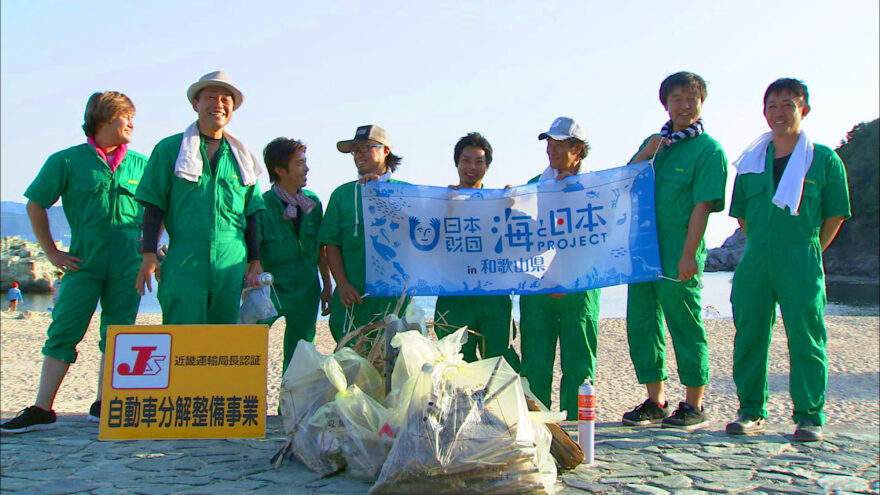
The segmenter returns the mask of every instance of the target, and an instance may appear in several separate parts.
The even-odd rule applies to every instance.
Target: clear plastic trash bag
[[[347,473],[354,477],[369,481],[375,481],[393,444],[393,431],[387,424],[389,411],[377,401],[365,393],[356,385],[352,385],[337,393],[333,405],[344,427],[336,438],[347,466]]]
[[[346,467],[338,437],[345,432],[345,426],[334,403],[339,390],[345,390],[349,383],[357,386],[360,392],[375,402],[384,398],[384,386],[378,373],[372,365],[350,348],[344,348],[332,355],[321,355],[310,342],[299,341],[287,370],[282,379],[280,402],[283,426],[292,441],[291,449],[294,456],[314,471],[322,475],[332,474]]]
[[[559,415],[533,416],[528,412],[519,376],[502,357],[498,357],[466,364],[426,363],[414,378],[404,420],[377,481],[368,493],[423,494],[439,494],[532,493],[552,491],[556,481],[556,468],[549,453],[550,437],[541,420],[557,420]],[[408,350],[404,344],[401,354]]]
[[[385,401],[385,405],[390,408],[396,409],[395,413],[402,417],[408,405],[409,390],[412,386],[411,379],[419,374],[425,364],[433,364],[444,362],[457,365],[465,363],[461,349],[467,338],[466,333],[466,326],[436,342],[418,331],[408,331],[395,335],[391,342],[392,346],[400,350],[392,374],[391,389]]]
[[[295,457],[321,476],[326,476],[346,469],[351,476],[370,481],[375,480],[391,447],[393,437],[380,434],[389,413],[379,402],[365,393],[356,385],[347,386],[347,381],[341,364],[331,356],[322,362],[322,369],[335,391],[334,400],[319,407],[304,426],[297,431],[293,438],[292,451]]]
[[[272,318],[278,316],[276,308],[271,299],[272,285],[265,285],[260,287],[244,289],[238,320],[238,324],[254,324],[261,320]]]
[[[291,450],[295,458],[301,462],[308,468],[322,477],[331,475],[341,471],[347,466],[338,440],[344,432],[344,427],[334,404],[330,402],[322,405],[309,417],[297,426],[297,433],[291,437],[292,446]]]
[[[334,360],[341,368],[346,384],[356,384],[363,391],[377,400],[384,400],[384,387],[380,376],[373,366],[365,359],[349,348],[344,348],[331,355],[324,355],[318,352],[313,343],[301,340],[299,341],[286,371],[282,378],[280,394],[280,402],[284,429],[290,435],[294,434],[296,425],[307,419],[322,405],[333,400],[338,390],[329,379],[327,372],[327,360]]]

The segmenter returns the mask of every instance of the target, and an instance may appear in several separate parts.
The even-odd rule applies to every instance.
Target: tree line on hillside
[[[851,204],[852,217],[844,223],[836,239],[824,254],[824,260],[827,273],[865,277],[877,280],[880,267],[878,251],[880,244],[880,221],[878,215],[880,201],[878,171],[880,167],[880,120],[876,119],[871,122],[864,122],[857,125],[850,131],[835,150],[844,162],[847,170]]]
[[[878,218],[880,198],[878,172],[880,165],[880,120],[876,119],[868,124],[864,122],[857,125],[848,133],[836,151],[846,165],[851,199],[852,217],[845,222],[833,247],[837,250],[854,254],[869,251],[876,255],[880,236]]]

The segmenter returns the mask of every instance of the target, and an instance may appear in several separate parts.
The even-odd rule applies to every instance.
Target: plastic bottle
[[[272,274],[268,272],[262,272],[258,278],[259,286],[265,286],[272,285],[274,281],[274,278]]]
[[[590,379],[588,377],[578,389],[578,442],[585,455],[584,463],[591,465],[594,461],[595,430],[596,410],[596,404],[595,389]]]
[[[248,290],[258,288],[264,286],[269,286],[273,285],[274,281],[273,275],[269,272],[262,272],[258,277],[256,282],[252,285],[248,285],[248,281],[246,280],[243,281],[243,288]]]

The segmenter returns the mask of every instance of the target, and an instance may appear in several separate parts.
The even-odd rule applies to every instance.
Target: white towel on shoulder
[[[542,173],[539,178],[539,182],[540,181],[551,179],[555,179],[560,174],[557,170],[548,165],[548,166]],[[587,171],[584,166],[584,161],[580,161],[578,169],[575,175],[581,174]]]
[[[792,152],[772,200],[773,204],[782,209],[789,208],[791,215],[797,216],[803,192],[804,180],[813,160],[813,144],[805,132],[801,131],[799,138]],[[737,169],[737,175],[753,173],[763,173],[766,165],[766,154],[769,144],[772,140],[772,132],[768,132],[758,137],[742,154],[733,164]]]
[[[200,134],[196,121],[185,130],[178,155],[175,162],[174,171],[175,175],[183,179],[193,182],[198,182],[203,170],[203,162],[200,147]],[[264,172],[263,166],[255,156],[235,137],[224,129],[223,134],[230,146],[232,154],[237,163],[242,184],[248,186],[256,184],[257,177]]]

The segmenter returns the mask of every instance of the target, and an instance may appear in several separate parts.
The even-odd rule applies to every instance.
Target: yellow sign
[[[165,325],[161,326],[110,326],[107,331],[106,354],[99,434],[99,440],[135,439],[225,438],[265,437],[268,330],[267,325]]]

